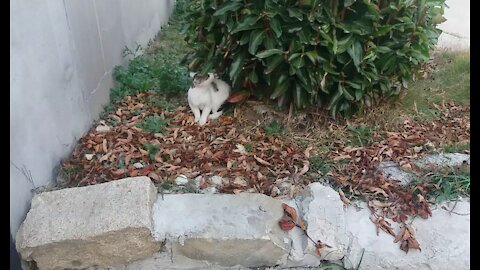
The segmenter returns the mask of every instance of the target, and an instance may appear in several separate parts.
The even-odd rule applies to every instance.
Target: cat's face
[[[193,84],[196,86],[208,79],[209,77],[210,76],[206,75],[203,76],[199,74],[195,74],[193,77]]]

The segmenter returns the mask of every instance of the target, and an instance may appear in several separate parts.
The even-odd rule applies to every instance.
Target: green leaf
[[[378,27],[376,31],[373,33],[371,34],[375,37],[383,36],[384,35],[392,30],[392,26],[390,25],[386,25]]]
[[[353,88],[356,89],[362,89],[362,85],[351,81],[346,81],[346,85],[347,84]]]
[[[252,70],[249,74],[248,77],[251,82],[255,84],[259,83],[258,82],[258,77],[255,71],[256,70]]]
[[[243,6],[243,3],[239,0],[231,0],[233,1],[229,1],[228,4],[223,5],[223,7],[216,11],[213,15],[214,16],[218,16],[223,15],[230,11],[238,10],[239,8]]]
[[[352,58],[354,62],[354,64],[358,71],[358,69],[363,57],[363,49],[361,43],[357,41],[355,41],[347,51],[348,53]]]
[[[304,66],[305,65],[305,61],[303,57],[299,57],[297,58],[296,58],[292,61],[289,63],[292,65],[297,69],[298,69]]]
[[[282,30],[280,22],[276,19],[278,18],[272,18],[271,23],[270,25],[272,29],[275,33],[275,34],[278,39],[282,34]]]
[[[363,91],[360,89],[356,89],[355,92],[355,99],[356,101],[360,101],[363,95]]]
[[[327,45],[328,43],[333,44],[333,40],[332,39],[325,31],[321,30],[319,30],[320,35],[324,38],[323,39],[327,41]]]
[[[348,101],[354,101],[355,99],[352,94],[347,90],[349,89],[347,89],[340,84],[342,83],[339,83],[339,88],[342,87],[342,90],[343,94]]]
[[[268,74],[272,72],[278,65],[284,61],[283,56],[279,55],[278,55],[270,59],[270,57],[267,61],[267,68],[265,72],[265,74]]]
[[[234,78],[236,78],[242,69],[243,67],[243,63],[245,56],[245,54],[241,54],[237,56],[235,60],[231,65],[229,74],[230,80],[234,80]]]
[[[305,54],[313,64],[316,64],[316,62],[319,57],[318,52],[316,51],[308,51],[310,52],[306,52]]]
[[[208,63],[202,67],[201,73],[203,74],[207,74],[208,72],[212,71],[212,70],[214,66],[213,62],[210,62]]]
[[[231,33],[234,34],[238,32],[243,31],[255,29],[263,28],[262,24],[258,23],[257,25],[257,21],[262,17],[260,17],[257,15],[249,15],[242,20],[232,29]]]
[[[333,75],[341,75],[339,74],[341,73],[337,72],[336,67],[335,67],[330,63],[328,64],[324,64],[322,67],[324,70],[325,71]]]
[[[303,28],[304,27],[290,27],[287,32],[289,33],[293,33],[301,31]]]
[[[288,8],[287,8],[289,15],[289,17],[292,17],[298,19],[299,21],[303,21],[303,15],[301,11],[302,10],[300,10],[296,8],[290,7]]]
[[[388,53],[390,54],[386,54],[380,59],[379,60],[378,65],[382,73],[383,72],[388,70],[395,64],[395,60],[396,58],[394,53]]]
[[[248,32],[244,32],[246,33],[243,33],[241,38],[240,41],[240,45],[243,45],[248,43],[250,38],[250,33]]]
[[[251,33],[250,38],[249,47],[248,51],[253,55],[255,55],[256,52],[258,47],[262,42],[265,36],[263,30],[256,30],[252,32]]]
[[[305,72],[306,72],[305,69],[303,69],[299,68],[296,72],[296,76],[304,86],[306,90],[307,89],[310,88],[310,84],[308,78],[309,78]]]
[[[289,82],[288,81],[284,81],[284,82],[280,84],[276,87],[274,91],[271,95],[270,97],[271,99],[275,99],[281,96],[287,91],[289,86]]]
[[[356,0],[345,0],[344,3],[344,7],[348,7],[352,5],[355,1]]]
[[[337,31],[333,30],[333,36],[332,41],[333,45],[332,50],[334,55],[336,55],[338,50],[338,42],[336,36],[336,32]]]
[[[284,52],[282,50],[278,49],[268,49],[270,50],[265,50],[260,52],[256,54],[256,57],[261,58],[261,59],[266,58],[273,55],[283,54]]]
[[[378,53],[384,53],[391,52],[392,50],[391,48],[384,46],[378,46],[376,49]]]
[[[296,85],[294,95],[294,101],[297,108],[301,108],[305,107],[306,104],[303,102],[302,95],[302,90],[300,86],[298,85]]]
[[[294,53],[290,55],[287,60],[290,62],[295,59],[299,57],[300,57],[301,53]]]
[[[339,100],[343,95],[343,88],[338,86],[337,91],[330,101],[329,105],[328,105],[327,109],[330,110],[336,105]]]
[[[347,36],[339,41],[338,42],[338,47],[337,54],[340,54],[344,52],[350,47],[354,40],[354,38],[353,34],[348,34]]]

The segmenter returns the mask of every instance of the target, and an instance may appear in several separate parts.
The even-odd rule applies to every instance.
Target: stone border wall
[[[414,219],[412,224],[422,251],[411,250],[407,253],[400,250],[399,243],[393,243],[393,238],[382,231],[377,236],[375,227],[370,220],[370,211],[364,203],[345,208],[336,191],[319,183],[311,183],[303,193],[291,200],[283,201],[260,194],[244,193],[236,195],[222,194],[157,194],[156,188],[148,177],[134,177],[92,186],[66,189],[38,194],[32,199],[32,206],[16,237],[16,247],[24,261],[34,261],[39,269],[123,269],[247,269],[253,267],[271,267],[275,268],[320,266],[323,261],[343,261],[346,267],[354,267],[361,261],[360,269],[451,269],[452,265],[457,269],[470,269],[470,204],[468,200],[445,203],[434,207],[432,217],[426,220],[420,218]],[[283,214],[282,203],[286,203],[296,209],[306,222],[308,235],[332,247],[321,249],[321,257],[316,253],[316,249],[299,228],[286,232],[280,229],[278,223]]]

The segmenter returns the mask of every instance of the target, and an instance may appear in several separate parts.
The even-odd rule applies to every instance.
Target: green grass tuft
[[[155,114],[156,115],[146,117],[144,121],[137,125],[137,127],[138,127],[145,131],[155,133],[161,133],[165,131],[165,128],[170,121],[170,119],[166,118],[165,119]]]

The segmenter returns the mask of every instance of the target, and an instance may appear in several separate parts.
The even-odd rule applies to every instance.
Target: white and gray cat
[[[216,77],[213,73],[209,73],[208,76],[201,76],[200,74],[190,73],[190,75],[193,79],[193,86],[188,91],[188,103],[195,117],[195,122],[198,122],[200,126],[205,125],[208,119],[216,119],[221,116],[223,112],[220,108],[228,98],[230,94],[231,88],[226,82]]]

